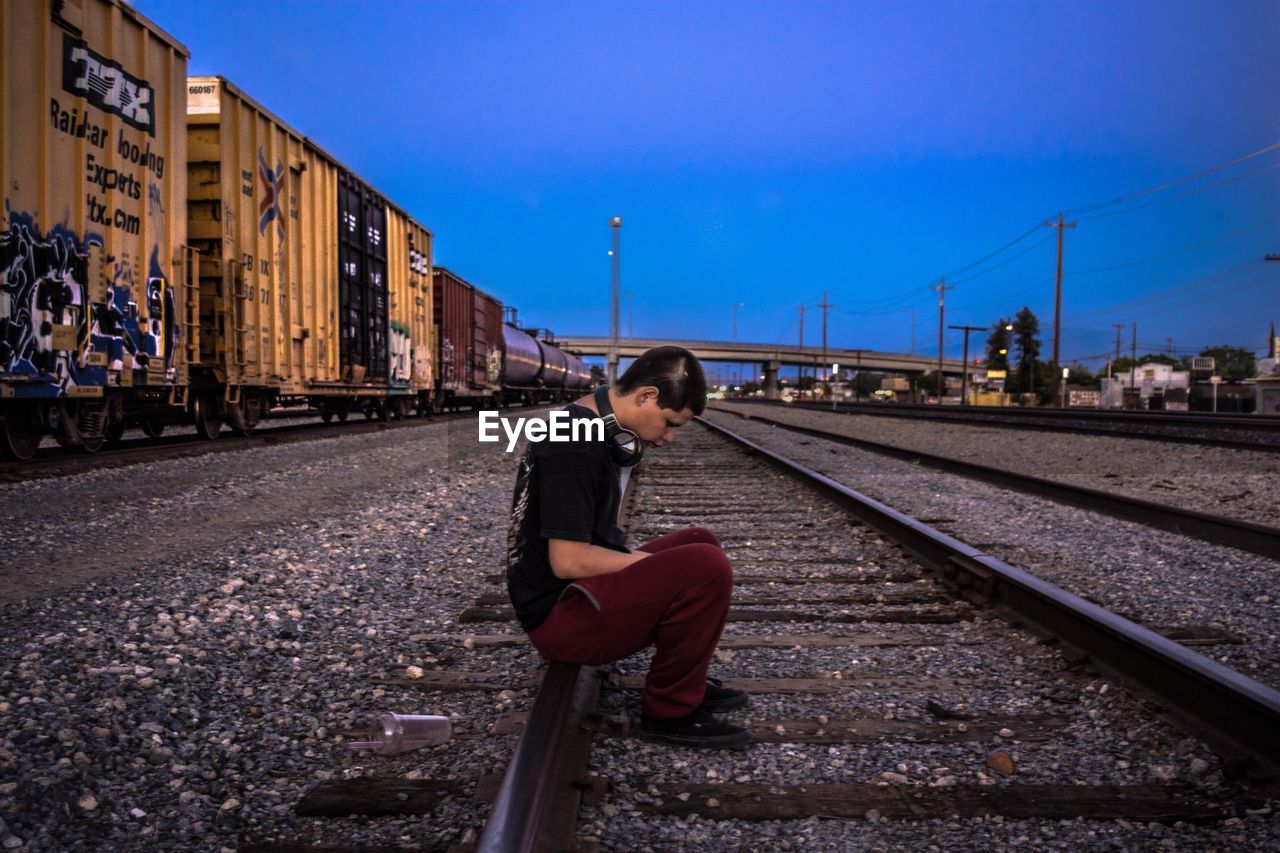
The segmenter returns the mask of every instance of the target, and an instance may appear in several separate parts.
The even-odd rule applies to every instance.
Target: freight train
[[[432,232],[319,146],[223,77],[187,77],[187,48],[120,0],[28,0],[0,4],[6,72],[0,80],[1,175],[5,205],[0,244],[0,455],[29,459],[44,436],[93,452],[133,423],[155,436],[168,424],[187,423],[211,440],[225,427],[248,434],[271,406],[305,402],[328,421],[359,413],[376,420],[468,406],[546,403],[578,395],[591,385],[591,374],[579,358],[556,347],[550,333],[520,329],[500,302],[432,260]]]

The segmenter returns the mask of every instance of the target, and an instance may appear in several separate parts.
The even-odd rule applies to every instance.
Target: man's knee
[[[709,544],[717,548],[722,548],[721,543],[716,534],[707,528],[698,526],[687,528],[695,543],[704,543]]]
[[[732,567],[727,557],[717,546],[709,543],[695,543],[687,546],[688,552],[686,563],[691,584],[706,584],[727,595],[732,592],[733,576]]]

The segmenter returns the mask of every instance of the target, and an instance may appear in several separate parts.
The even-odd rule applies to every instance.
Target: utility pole
[[[1056,222],[1046,220],[1043,225],[1057,229],[1057,255],[1054,322],[1054,331],[1052,351],[1052,366],[1055,379],[1059,384],[1059,391],[1063,390],[1066,381],[1060,375],[1059,362],[1063,256],[1063,248],[1065,228],[1075,228],[1077,223],[1065,223],[1063,214],[1059,213]]]
[[[799,333],[798,348],[803,351],[804,345],[804,316],[807,309],[807,305],[801,305],[796,309],[799,313]],[[804,369],[803,362],[798,366],[798,389],[802,389],[803,385]]]
[[[940,405],[944,394],[944,386],[942,369],[944,337],[944,299],[946,291],[955,288],[945,284],[945,277],[942,277],[937,285],[931,285],[930,289],[938,291],[938,302],[939,314],[937,370],[936,384],[938,400]]]
[[[608,356],[608,380],[610,385],[616,384],[620,351],[619,335],[620,295],[620,230],[623,221],[619,215],[609,219],[609,225],[612,231],[612,248],[610,254],[612,258],[612,333],[610,350]]]
[[[969,406],[968,393],[968,374],[969,368],[968,364],[969,336],[971,332],[977,332],[986,331],[985,327],[981,327],[965,325],[952,325],[947,327],[949,328],[964,331],[963,359],[962,376],[962,406]]]
[[[823,301],[819,306],[822,310],[822,363],[824,367],[827,362],[827,317],[828,309],[835,306],[828,302],[828,295],[825,290],[823,296]]]
[[[1136,386],[1136,334],[1137,324],[1136,321],[1132,323],[1131,346],[1131,380],[1130,387],[1132,391]]]
[[[911,347],[910,354],[914,356],[916,353],[916,312],[915,308],[902,308],[901,311],[909,313],[911,317]]]
[[[739,308],[743,307],[745,303],[739,302],[734,305],[732,313],[733,317],[732,330],[732,339],[735,344],[737,341],[737,313]],[[737,366],[739,379],[741,381],[743,370],[743,366],[740,361]]]
[[[1172,358],[1174,351],[1174,340],[1171,336],[1166,338],[1167,350],[1167,355]]]
[[[1111,378],[1113,362],[1118,361],[1120,354],[1120,350],[1122,342],[1122,332],[1124,325],[1123,323],[1112,324],[1116,331],[1115,350],[1114,360],[1108,369],[1108,378]]]

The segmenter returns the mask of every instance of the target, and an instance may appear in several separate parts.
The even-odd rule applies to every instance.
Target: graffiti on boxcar
[[[399,322],[390,321],[390,380],[395,383],[408,384],[412,378],[412,344],[409,329]]]
[[[259,174],[263,187],[262,198],[259,204],[259,233],[264,234],[267,227],[273,220],[277,225],[280,240],[285,239],[285,220],[280,208],[281,196],[281,178],[284,170],[283,164],[278,162],[274,171],[269,167],[260,146],[258,152]]]
[[[74,355],[87,344],[92,318],[87,313],[89,305],[86,281],[88,245],[101,245],[101,236],[89,235],[83,242],[66,226],[57,226],[43,234],[31,216],[10,211],[6,200],[9,225],[0,235],[0,373],[52,376],[62,390],[77,384],[101,384],[103,378],[101,368],[80,367]],[[75,328],[75,351],[54,348],[55,327]]]
[[[59,393],[74,385],[105,385],[106,369],[145,368],[154,357],[169,362],[178,330],[170,320],[174,315],[175,295],[161,269],[158,245],[153,248],[143,297],[147,308],[145,315],[139,312],[135,295],[139,292],[138,275],[128,257],[112,261],[110,282],[106,284],[106,302],[92,302],[88,274],[89,247],[102,247],[102,236],[89,233],[83,239],[61,224],[44,234],[29,215],[10,213],[8,226],[0,235],[0,372],[50,377],[49,393]],[[65,340],[54,346],[56,327],[75,328],[74,346]],[[89,352],[104,354],[106,365],[89,365],[83,356]]]

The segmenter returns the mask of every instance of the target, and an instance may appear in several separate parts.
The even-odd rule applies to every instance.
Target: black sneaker
[[[749,696],[743,691],[733,688],[725,687],[720,679],[708,677],[704,698],[700,705],[700,709],[713,713],[722,713],[741,708],[746,707],[749,702]]]
[[[752,740],[749,729],[718,720],[709,712],[700,708],[686,716],[669,719],[654,719],[642,713],[640,731],[642,737],[648,740],[680,746],[699,748],[726,748],[744,746]]]

